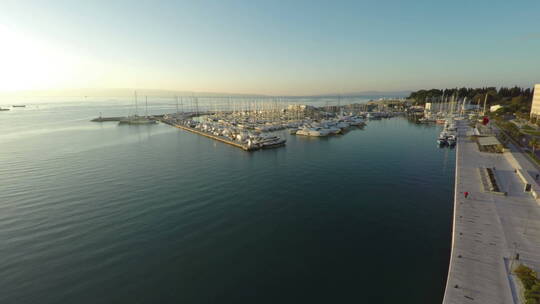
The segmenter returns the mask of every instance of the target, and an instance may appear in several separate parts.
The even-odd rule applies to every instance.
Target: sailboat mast
[[[183,104],[184,106],[183,102],[183,98],[181,97],[180,97],[180,104],[182,113],[184,113],[184,109]]]
[[[146,117],[148,117],[148,113],[147,102],[147,96],[145,96],[145,113]]]
[[[137,93],[135,90],[134,94],[135,104],[136,111],[135,115],[138,115],[138,110],[137,97]]]
[[[485,97],[484,103],[482,116],[483,115],[485,115],[486,111],[486,107],[488,95],[487,91]]]

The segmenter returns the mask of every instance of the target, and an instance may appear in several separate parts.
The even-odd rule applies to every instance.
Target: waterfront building
[[[536,118],[540,117],[540,84],[536,84],[534,88],[534,92],[531,109],[530,116],[531,119],[538,119]]]
[[[490,107],[490,112],[494,112],[503,107],[500,105],[494,105]]]
[[[431,108],[432,104],[430,103],[425,103],[424,114],[425,117],[429,117],[431,114]]]

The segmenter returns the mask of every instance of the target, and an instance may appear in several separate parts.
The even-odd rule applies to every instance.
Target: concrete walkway
[[[525,151],[521,147],[517,146],[511,141],[507,141],[506,146],[513,152],[514,156],[519,162],[522,167],[534,178],[536,174],[538,174],[540,170],[540,166],[535,163],[529,156],[525,154]],[[501,130],[498,126],[494,124],[493,129],[495,133],[500,138],[499,134],[503,132]],[[536,181],[540,186],[540,179]]]
[[[514,171],[514,169],[502,154],[493,154],[479,152],[476,144],[468,139],[465,134],[468,127],[466,122],[460,122],[458,127],[459,135],[456,159],[456,178],[452,251],[447,284],[443,304],[471,303],[500,304],[518,303],[518,293],[511,283],[512,277],[509,270],[518,252],[521,261],[540,271],[540,208],[536,201],[529,193],[523,192],[523,184]],[[509,195],[505,196],[484,192],[477,167],[487,167],[496,168],[496,179],[502,191],[507,191]],[[467,190],[470,194],[466,200],[463,194]]]

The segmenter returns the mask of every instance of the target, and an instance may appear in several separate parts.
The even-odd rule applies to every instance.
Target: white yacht
[[[322,128],[320,127],[315,127],[317,128],[313,128],[309,129],[309,136],[313,136],[317,137],[328,136],[330,133],[329,129]]]
[[[444,145],[448,144],[447,138],[444,136],[439,136],[438,140],[437,138],[437,143],[440,145]]]
[[[446,140],[449,146],[454,146],[456,144],[457,140],[456,136],[454,135],[450,135],[448,136],[447,136]]]
[[[310,128],[306,127],[303,127],[296,132],[296,135],[299,135],[317,137],[327,136],[330,134],[330,130],[325,128],[319,127],[314,127]]]
[[[328,126],[327,129],[329,130],[329,134],[336,135],[341,133],[342,131],[343,130],[339,128],[334,126]]]
[[[310,129],[306,127],[305,127],[298,129],[295,134],[297,135],[310,136],[309,133]]]
[[[276,136],[264,136],[266,137],[261,137],[258,141],[262,148],[271,148],[280,146],[285,144],[286,142],[286,140]]]
[[[364,120],[362,118],[358,117],[353,117],[349,123],[352,126],[356,126],[360,127],[365,125],[366,124]]]
[[[336,127],[341,129],[344,130],[349,128],[350,127],[349,123],[341,121],[340,123],[339,121],[336,125]]]

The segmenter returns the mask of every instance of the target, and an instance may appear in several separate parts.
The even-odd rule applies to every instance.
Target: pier
[[[100,116],[89,121],[94,122],[118,122],[120,121],[128,118],[127,116],[109,117],[104,117]],[[198,113],[194,112],[190,112],[182,113],[182,116],[184,119],[206,115],[211,115],[216,113],[217,112],[210,111],[206,111],[204,112],[200,112]],[[151,115],[147,116],[151,119],[154,119],[158,121],[161,121],[165,114],[160,114],[156,115]]]
[[[537,200],[538,183],[529,175],[537,170],[519,154],[514,151],[507,151],[503,153],[488,153],[479,151],[476,143],[465,135],[468,128],[466,121],[461,121],[458,125],[459,135],[456,154],[456,166],[452,248],[449,270],[443,304],[473,303],[494,304],[524,303],[521,299],[522,290],[516,276],[512,275],[512,269],[522,263],[536,270],[540,270],[540,206]],[[486,168],[491,168],[493,176],[504,195],[484,190],[485,177],[478,173]],[[469,196],[465,199],[464,192],[469,192]]]
[[[107,122],[116,121],[118,122],[122,120],[128,118],[126,117],[101,117],[100,115],[100,117],[92,119],[91,122]]]
[[[236,147],[246,151],[252,151],[260,149],[258,148],[254,148],[246,146],[248,145],[241,144],[225,138],[207,133],[190,127],[179,124],[171,123],[165,120],[159,120],[164,123],[180,129],[182,129],[193,133],[213,139],[222,142]]]

